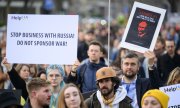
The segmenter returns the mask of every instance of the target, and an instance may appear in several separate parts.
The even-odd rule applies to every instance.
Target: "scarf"
[[[109,105],[110,108],[114,108],[112,106],[112,104],[115,98],[115,94],[113,97],[107,100],[102,96],[103,102],[104,104]]]

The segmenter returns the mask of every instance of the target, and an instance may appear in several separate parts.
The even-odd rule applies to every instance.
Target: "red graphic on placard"
[[[138,36],[140,37],[144,37],[145,33],[146,35],[147,22],[145,21],[141,21],[138,25]]]

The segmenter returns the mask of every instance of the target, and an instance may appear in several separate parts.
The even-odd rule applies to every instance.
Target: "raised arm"
[[[26,87],[26,82],[21,78],[17,72],[13,67],[13,65],[7,62],[7,58],[4,58],[2,61],[1,65],[4,65],[8,71],[8,74],[11,81],[15,88],[18,89],[22,90],[22,95],[25,100],[27,99],[28,95]]]
[[[161,86],[160,81],[160,80],[157,68],[156,69],[155,62],[156,57],[154,53],[155,52],[149,51],[148,51],[144,53],[144,55],[148,60],[148,67],[149,77],[151,84],[154,89],[156,88],[157,89]]]

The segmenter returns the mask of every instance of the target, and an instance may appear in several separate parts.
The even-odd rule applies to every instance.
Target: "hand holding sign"
[[[8,63],[7,58],[3,58],[2,62],[1,63],[2,66],[5,66],[8,71],[11,71],[12,69],[13,64],[12,66],[12,64]]]
[[[78,28],[78,16],[76,15],[38,15],[14,14],[10,14],[8,15],[7,36],[7,58],[9,63],[13,63],[34,64],[68,64],[66,65],[73,64],[77,57],[77,50]]]
[[[149,66],[153,66],[155,61],[156,57],[154,53],[155,52],[150,51],[146,51],[144,54],[144,55],[148,60],[148,64]]]
[[[143,53],[148,50],[153,51],[159,32],[161,25],[163,21],[164,17],[166,11],[163,9],[148,5],[136,2],[135,2],[132,9],[131,14],[128,21],[120,46],[125,48]]]

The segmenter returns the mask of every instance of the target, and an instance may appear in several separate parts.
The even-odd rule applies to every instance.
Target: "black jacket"
[[[161,79],[164,84],[166,82],[171,71],[178,66],[180,66],[180,55],[179,55],[175,53],[174,57],[172,59],[167,53],[163,55],[158,58],[157,65],[158,71],[160,74]]]
[[[88,108],[101,108],[101,105],[96,95],[96,93],[95,93],[90,96],[91,97],[85,100],[85,101]],[[132,108],[131,104],[132,100],[128,97],[126,96],[123,100],[119,102],[119,108]]]
[[[149,91],[147,90],[152,89],[151,83],[149,79],[147,78],[137,78],[136,83],[136,90],[137,100],[139,107],[140,108],[141,108],[141,100],[146,91]]]
[[[26,82],[18,75],[17,71],[13,68],[12,69],[9,73],[8,71],[8,74],[12,83],[16,89],[22,90],[22,97],[26,100],[28,96],[28,93],[26,87]]]
[[[136,84],[136,90],[137,100],[139,107],[140,108],[141,108],[141,100],[146,91],[150,90],[151,89],[157,89],[161,86],[159,79],[158,75],[157,77],[158,72],[156,68],[157,67],[153,67],[153,70],[148,70],[149,74],[149,78],[143,78],[137,77]]]
[[[27,99],[27,100],[23,108],[32,108],[30,101],[30,99]],[[49,108],[49,106],[45,106],[42,108]]]

